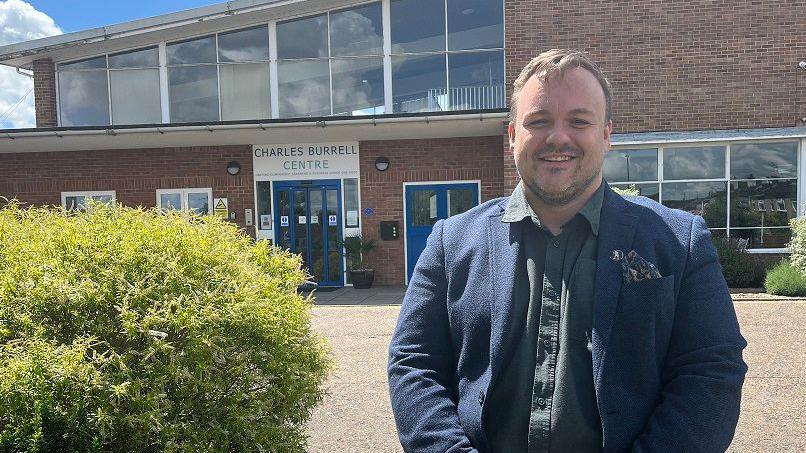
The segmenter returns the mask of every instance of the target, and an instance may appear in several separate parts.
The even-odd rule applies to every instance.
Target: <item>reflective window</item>
[[[379,58],[352,58],[348,59],[331,59],[332,70],[333,110],[334,115],[367,115],[384,113],[384,93],[383,60]]]
[[[785,228],[731,228],[730,233],[730,237],[741,239],[748,239],[747,249],[770,248],[785,248],[791,239],[791,229],[787,227]]]
[[[448,101],[452,110],[462,110],[500,108],[505,107],[504,70],[504,52],[489,52],[449,54],[448,59],[449,81]]]
[[[664,148],[664,180],[677,179],[708,179],[725,178],[725,146],[707,146],[701,147]]]
[[[112,101],[112,124],[153,124],[162,122],[159,74],[159,69],[132,69],[130,70],[116,70],[110,71],[110,89]]]
[[[449,217],[455,215],[460,214],[476,206],[477,205],[477,201],[474,196],[473,190],[469,189],[447,189],[448,215]]]
[[[797,199],[797,179],[785,179],[783,180],[769,180],[735,181],[730,183],[731,197],[731,227],[789,226],[789,220],[795,218],[797,214],[792,202]]]
[[[444,55],[426,55],[424,56],[402,56],[392,57],[393,102],[395,113],[406,112],[441,111],[449,109],[446,88],[446,64]]]
[[[257,219],[258,228],[262,230],[272,230],[272,210],[271,183],[268,181],[258,181],[256,184]]]
[[[278,59],[314,58],[328,57],[328,46],[327,15],[320,15],[295,20],[277,23],[277,43]]]
[[[638,195],[651,199],[655,201],[660,201],[659,192],[659,184],[655,183],[648,184],[612,184],[612,186],[617,188],[624,189],[634,188],[638,190]]]
[[[416,190],[411,192],[411,214],[412,216],[411,225],[415,227],[420,226],[433,226],[438,219],[437,206],[437,195],[436,191],[430,190]]]
[[[267,25],[253,28],[218,34],[218,44],[219,62],[234,62],[267,61],[269,58],[269,38]]]
[[[708,227],[713,228],[726,227],[727,217],[727,182],[687,182],[683,183],[662,183],[662,196],[663,204],[670,207],[690,212],[703,217]]]
[[[447,0],[448,50],[459,50],[493,48],[503,48],[503,1],[497,0]]]
[[[346,214],[346,227],[358,227],[360,216],[358,215],[359,207],[358,184],[358,179],[352,178],[344,180],[344,206]]]
[[[181,210],[183,205],[182,202],[182,193],[164,193],[160,195],[159,204],[162,209],[167,210]]]
[[[203,189],[161,189],[157,190],[157,199],[158,207],[164,210],[186,210],[196,214],[202,215],[211,213],[212,195],[211,189],[207,188]]]
[[[260,63],[258,64],[222,64],[219,69],[221,101],[221,120],[240,120],[270,118],[269,69],[269,63]]]
[[[787,143],[771,143],[741,144],[731,145],[730,167],[731,179],[780,178],[792,178],[797,177],[797,153],[798,145],[796,141]]]
[[[193,213],[201,215],[210,213],[210,201],[207,193],[191,192],[187,192],[187,209]]]
[[[170,108],[171,122],[188,122],[217,121],[219,117],[218,82],[216,65],[202,65],[200,66],[188,66],[172,67],[168,69]]]
[[[381,55],[383,51],[383,42],[381,8],[381,3],[375,3],[345,10],[330,12],[330,42],[331,56]]]
[[[657,149],[612,149],[605,156],[603,167],[603,175],[606,180],[612,182],[643,181],[653,181],[658,179],[658,172]]]
[[[106,56],[101,56],[74,62],[62,64],[59,65],[59,70],[70,70],[93,69],[104,69],[107,67]]]
[[[166,45],[167,61],[168,65],[194,64],[205,63],[216,63],[215,35]]]
[[[281,117],[327,116],[331,113],[330,105],[329,60],[307,60],[305,61],[286,61],[278,62],[279,102],[279,113]]]
[[[70,71],[60,68],[58,75],[60,118],[61,126],[77,126],[110,125],[107,70],[92,70]]]
[[[64,209],[72,211],[75,210],[82,211],[86,209],[87,203],[91,200],[103,203],[107,203],[115,201],[115,191],[101,191],[99,192],[62,192],[62,205]]]
[[[153,47],[150,48],[109,55],[108,59],[110,68],[155,68],[159,66],[158,48]]]
[[[392,53],[408,53],[442,51],[446,51],[445,32],[445,5],[443,1],[427,0],[391,0],[391,31]]]

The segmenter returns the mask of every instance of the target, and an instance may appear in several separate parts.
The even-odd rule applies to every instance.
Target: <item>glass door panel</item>
[[[294,246],[292,251],[301,254],[304,266],[310,270],[310,263],[307,251],[308,243],[308,225],[307,202],[307,190],[293,190],[293,210],[291,220],[294,226]]]
[[[277,243],[279,247],[286,249],[292,249],[290,220],[292,215],[290,198],[291,194],[291,190],[283,190],[278,192],[278,210],[279,220],[274,223],[278,226]]]
[[[323,198],[321,189],[311,189],[308,191],[309,197],[309,210],[310,214],[308,220],[310,235],[310,272],[316,282],[322,281],[325,274],[325,259],[323,233],[322,222],[321,222],[323,211]]]
[[[327,280],[334,282],[340,282],[342,279],[342,263],[341,254],[338,245],[340,225],[338,221],[339,215],[338,190],[328,189],[326,192],[326,219],[323,215],[323,224],[326,225],[327,267]]]

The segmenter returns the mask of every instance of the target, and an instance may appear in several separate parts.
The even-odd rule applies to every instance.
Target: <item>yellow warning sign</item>
[[[227,218],[228,214],[228,205],[227,198],[216,198],[214,201],[214,215],[220,217]]]

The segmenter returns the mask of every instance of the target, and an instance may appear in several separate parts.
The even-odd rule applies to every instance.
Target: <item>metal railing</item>
[[[400,102],[400,107],[399,111],[408,112],[435,111],[464,110],[489,109],[505,107],[505,92],[504,85],[486,85],[482,86],[459,87],[447,89],[443,88],[428,89],[425,97]]]

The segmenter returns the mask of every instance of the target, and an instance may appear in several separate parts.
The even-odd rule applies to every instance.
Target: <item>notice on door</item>
[[[318,218],[318,216],[311,216],[311,224],[317,224],[319,223]]]
[[[289,225],[289,216],[285,216],[285,215],[280,217],[280,221],[281,227],[288,227]]]
[[[305,224],[307,223],[307,219],[306,216],[298,216],[298,224]]]
[[[337,216],[335,215],[329,215],[328,218],[328,225],[331,226],[337,226]]]

